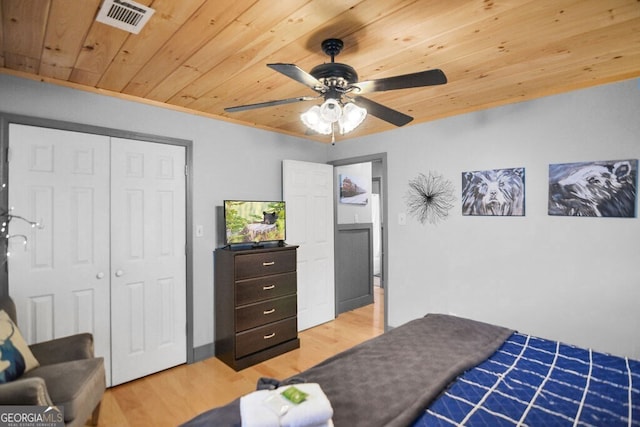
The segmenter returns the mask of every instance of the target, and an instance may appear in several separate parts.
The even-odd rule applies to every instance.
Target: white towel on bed
[[[319,385],[315,383],[294,384],[296,388],[308,394],[306,400],[297,405],[289,401],[287,410],[281,417],[265,400],[275,392],[279,396],[288,386],[281,387],[274,391],[268,390],[256,391],[244,396],[240,400],[240,407],[242,427],[323,427],[332,425],[331,420],[334,411],[329,401]],[[283,402],[288,402],[284,397],[280,397]]]
[[[307,427],[325,425],[333,417],[333,409],[328,399],[320,387],[318,383],[305,383],[301,384],[295,384],[295,387],[308,394],[305,400],[297,405],[292,405],[288,412],[281,417],[280,421],[281,427]],[[288,387],[282,387],[279,392],[283,391]]]

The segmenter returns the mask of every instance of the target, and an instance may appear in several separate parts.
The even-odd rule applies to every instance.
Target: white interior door
[[[17,303],[18,323],[28,342],[33,343],[80,332],[89,332],[93,334],[96,355],[104,357],[108,379],[110,366],[109,280],[109,161],[109,137],[21,125],[11,124],[9,128],[9,206],[13,207],[13,214],[42,223],[43,229],[31,228],[27,222],[15,218],[10,222],[8,233],[17,236],[10,239],[10,255],[8,259],[9,293]],[[25,247],[21,235],[28,239]]]
[[[186,362],[185,148],[67,131],[11,124],[9,131],[9,205],[14,207],[13,214],[40,222],[44,228],[31,228],[28,223],[16,217],[9,224],[11,255],[8,262],[9,293],[15,300],[19,317],[18,322],[28,341],[34,343],[79,332],[92,332],[96,355],[104,357],[108,385],[115,385]],[[26,247],[21,236],[28,238]]]
[[[185,185],[185,148],[176,146],[112,138],[112,191],[111,195],[112,265],[112,330],[118,332],[112,336],[112,381],[114,385],[186,362],[186,324]]]
[[[303,330],[331,320],[335,318],[334,251],[333,177],[333,167],[329,165],[289,160],[283,160],[283,198],[286,203],[287,243],[299,245],[297,252],[298,312],[298,329]]]

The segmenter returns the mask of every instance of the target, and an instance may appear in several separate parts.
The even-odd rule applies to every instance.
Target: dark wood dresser
[[[239,370],[299,347],[299,340],[297,332],[297,298],[296,245],[237,250],[226,248],[217,249],[214,253],[215,277],[214,305],[215,309],[215,353],[217,357],[235,370]]]

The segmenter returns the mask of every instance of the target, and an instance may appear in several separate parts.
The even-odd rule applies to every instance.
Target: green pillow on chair
[[[21,334],[18,328],[8,315],[4,310],[0,310],[0,383],[6,383],[14,380],[20,377],[26,372],[39,366],[39,362],[35,358]]]

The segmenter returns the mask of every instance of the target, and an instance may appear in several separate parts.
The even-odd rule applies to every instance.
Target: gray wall
[[[204,224],[205,237],[194,239],[194,345],[207,345],[213,341],[212,249],[216,246],[215,209],[225,198],[280,197],[282,158],[319,162],[382,152],[388,152],[389,216],[389,269],[388,273],[389,323],[393,327],[429,312],[448,312],[516,328],[521,331],[640,359],[640,310],[637,305],[640,300],[640,219],[548,217],[547,212],[547,179],[549,163],[640,158],[640,91],[635,80],[584,90],[404,128],[369,137],[338,142],[334,147],[168,110],[21,79],[0,74],[0,111],[194,140],[194,225]],[[462,172],[505,167],[526,167],[526,216],[506,218],[461,216],[459,199]],[[398,225],[398,215],[406,210],[404,200],[409,179],[429,170],[438,171],[454,182],[458,199],[449,219],[437,226],[422,225],[409,216],[406,226]]]
[[[216,206],[220,206],[225,198],[252,199],[278,199],[282,197],[281,164],[282,159],[289,159],[325,163],[327,155],[327,145],[196,116],[165,109],[0,74],[0,112],[44,118],[189,140],[193,141],[193,229],[194,254],[193,258],[194,316],[194,347],[208,345],[213,342],[213,269],[212,252],[218,243],[215,220]],[[204,237],[196,237],[194,228],[198,225],[204,225]]]
[[[381,152],[388,152],[389,216],[389,270],[388,274],[389,324],[394,327],[430,312],[450,313],[504,325],[526,332],[640,360],[640,219],[552,217],[547,214],[549,164],[581,161],[635,159],[640,158],[640,88],[637,80],[618,83],[440,120],[360,139],[338,142],[330,152],[331,160]],[[510,167],[526,167],[526,217],[462,217],[460,201],[461,172]],[[441,173],[455,184],[457,200],[448,220],[436,225],[423,225],[409,216],[405,227],[398,224],[398,215],[406,210],[405,200],[409,179],[431,170]]]

